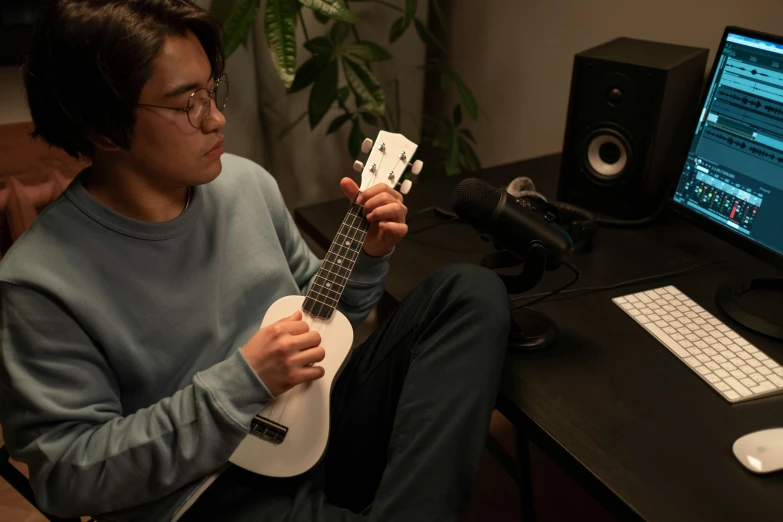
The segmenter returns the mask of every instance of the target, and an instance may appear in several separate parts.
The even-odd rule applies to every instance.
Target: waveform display
[[[745,95],[739,96],[733,92],[728,93],[719,89],[718,96],[719,99],[728,100],[732,100],[736,103],[740,103],[745,106],[753,108],[757,110],[763,110],[770,114],[777,116],[783,115],[783,105],[774,103],[767,100],[762,101],[759,97]]]
[[[745,140],[741,138],[736,138],[711,129],[707,129],[704,134],[715,139],[723,142],[732,147],[742,151],[746,150],[752,154],[771,162],[783,165],[783,155],[777,154],[770,149],[758,145],[753,142],[749,143]]]
[[[755,75],[766,77],[770,77],[770,75],[760,71],[754,68],[753,69],[749,69],[741,66],[737,66],[730,63],[729,62],[726,66],[727,68],[731,68],[739,70],[746,72],[750,72],[753,76],[757,76]]]

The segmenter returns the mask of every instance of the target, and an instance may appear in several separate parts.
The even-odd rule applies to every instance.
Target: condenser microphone
[[[546,248],[546,270],[556,270],[573,252],[573,243],[568,233],[555,222],[552,214],[538,212],[535,206],[521,198],[517,199],[506,192],[480,179],[468,178],[457,184],[452,193],[452,208],[459,218],[490,237],[501,247],[523,258],[532,244],[537,242]]]

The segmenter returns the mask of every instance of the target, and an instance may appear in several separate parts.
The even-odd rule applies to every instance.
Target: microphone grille
[[[501,198],[501,190],[483,180],[475,178],[467,178],[456,185],[452,192],[452,207],[455,213],[466,222],[473,224],[488,224]]]

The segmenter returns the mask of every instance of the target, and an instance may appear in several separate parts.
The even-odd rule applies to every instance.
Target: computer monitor
[[[736,27],[727,27],[721,40],[706,87],[692,142],[673,197],[675,206],[696,222],[719,236],[779,268],[783,268],[783,38]],[[723,306],[733,305],[718,301],[727,313],[745,325],[748,319],[741,320]],[[747,283],[740,290],[752,288]]]

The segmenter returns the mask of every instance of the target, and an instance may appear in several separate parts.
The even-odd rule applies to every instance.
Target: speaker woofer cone
[[[630,145],[624,137],[614,130],[603,128],[593,132],[585,139],[584,156],[584,162],[590,173],[597,179],[604,182],[610,182],[618,179],[628,172],[631,161],[631,150]]]

